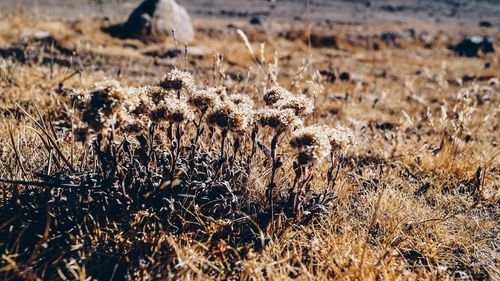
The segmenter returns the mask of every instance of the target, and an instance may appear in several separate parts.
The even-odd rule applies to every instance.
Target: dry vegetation
[[[336,279],[340,280],[459,279],[495,280],[499,278],[499,184],[499,57],[495,53],[473,58],[456,57],[444,47],[461,38],[458,31],[446,26],[433,27],[420,24],[415,37],[394,38],[379,35],[384,29],[402,33],[412,25],[356,25],[316,26],[311,49],[302,25],[285,24],[271,28],[245,27],[243,33],[214,21],[199,21],[195,46],[202,46],[208,53],[202,58],[182,54],[174,58],[162,57],[162,46],[183,50],[183,46],[172,41],[148,44],[134,40],[120,40],[111,37],[100,29],[110,23],[100,20],[63,21],[12,14],[0,20],[0,180],[0,276],[2,280],[34,279],[197,279]],[[28,32],[46,30],[51,36],[37,39]],[[480,31],[494,37],[496,29]],[[431,39],[418,39],[428,31]]]

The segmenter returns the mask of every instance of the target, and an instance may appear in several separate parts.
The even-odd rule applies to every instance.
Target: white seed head
[[[302,117],[306,116],[310,114],[314,111],[314,107],[313,102],[309,98],[304,95],[292,95],[281,99],[277,101],[274,105],[277,109],[292,109],[296,115]]]
[[[239,106],[228,100],[219,103],[211,110],[207,116],[207,122],[212,125],[215,125],[221,128],[230,130],[237,133],[244,132],[249,125],[251,121],[252,111],[245,107]]]
[[[83,108],[81,118],[83,122],[87,124],[89,128],[96,132],[101,132],[108,129],[113,126],[116,128],[116,125],[120,124],[120,117],[123,115],[121,111],[126,111],[124,105],[128,92],[123,90],[117,81],[111,80],[113,81],[105,81],[95,84],[91,89],[87,91],[88,98],[86,98],[86,103]]]
[[[266,91],[266,92],[263,99],[264,99],[265,104],[269,106],[273,105],[280,100],[283,99],[293,96],[288,90],[281,86],[276,84]]]
[[[160,86],[167,90],[185,90],[189,94],[195,91],[196,87],[194,81],[194,80],[189,72],[182,71],[174,69],[162,77],[160,84]]]
[[[252,98],[247,95],[243,94],[231,94],[233,95],[229,95],[228,100],[234,104],[240,107],[245,107],[249,109],[253,109],[254,105],[254,102]]]
[[[188,101],[192,106],[198,109],[202,112],[206,112],[209,108],[213,108],[217,105],[221,103],[222,99],[221,100],[221,95],[219,90],[215,88],[210,88],[206,90],[198,90],[194,92],[189,96]]]
[[[350,129],[343,126],[338,126],[329,130],[329,139],[331,146],[334,151],[344,151],[350,147],[354,145],[355,145],[356,141],[355,137],[353,133]]]
[[[161,103],[156,106],[155,110],[152,111],[151,116],[152,121],[167,121],[173,123],[181,123],[193,120],[194,116],[193,112],[186,102],[185,100],[174,98],[166,98]]]
[[[292,134],[292,138],[290,142],[291,146],[296,149],[297,153],[297,160],[299,164],[303,165],[320,163],[330,154],[330,150],[329,135],[330,128],[326,126],[322,125],[315,125],[295,130]]]
[[[293,129],[301,127],[303,124],[303,120],[297,117],[292,109],[285,109],[283,110],[271,108],[265,108],[257,111],[256,115],[259,122],[262,126],[267,126],[276,129],[280,130],[289,129]]]

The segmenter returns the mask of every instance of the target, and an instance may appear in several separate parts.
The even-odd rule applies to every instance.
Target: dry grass
[[[498,245],[500,184],[498,148],[500,69],[498,54],[490,54],[475,58],[454,57],[444,46],[460,39],[459,31],[447,26],[418,25],[417,32],[428,31],[435,36],[430,49],[417,41],[402,40],[399,47],[384,43],[376,34],[387,29],[402,32],[409,26],[379,25],[366,26],[340,25],[335,27],[338,48],[312,48],[310,57],[302,27],[288,24],[263,30],[259,27],[244,27],[256,59],[247,51],[236,30],[211,21],[200,21],[195,44],[208,52],[203,59],[180,56],[173,59],[149,57],[144,53],[176,46],[172,41],[147,45],[139,41],[114,39],[100,30],[108,23],[97,20],[65,21],[50,19],[34,19],[16,13],[0,20],[0,48],[20,47],[28,58],[24,62],[5,56],[0,62],[0,178],[14,180],[24,184],[0,183],[0,198],[0,275],[2,279],[73,279],[123,277],[138,279],[149,277],[197,280],[216,279],[336,279],[340,280],[459,279],[494,280],[500,278]],[[271,85],[269,72],[276,71],[278,83],[295,92],[303,93],[313,100],[316,108],[313,114],[305,119],[305,124],[345,125],[353,130],[357,143],[348,153],[335,158],[335,184],[328,184],[329,161],[315,167],[312,190],[336,195],[333,206],[306,221],[278,214],[269,222],[266,196],[271,170],[264,153],[259,149],[251,167],[234,165],[239,169],[251,168],[244,182],[233,182],[235,188],[243,184],[248,191],[241,200],[260,206],[257,225],[232,223],[233,230],[225,229],[226,219],[212,213],[188,216],[184,213],[179,217],[198,220],[203,227],[186,226],[148,207],[133,206],[133,212],[117,211],[129,220],[108,218],[106,211],[94,211],[102,206],[122,208],[97,196],[102,194],[128,202],[118,190],[97,189],[93,195],[102,202],[89,205],[89,210],[65,209],[50,203],[55,198],[81,196],[71,185],[91,180],[82,177],[107,173],[94,163],[103,164],[102,159],[92,161],[92,147],[75,142],[71,130],[80,116],[72,114],[68,95],[72,89],[85,89],[104,79],[118,79],[121,85],[138,86],[157,84],[162,75],[175,67],[187,70],[193,74],[198,87],[225,86],[229,93],[247,93],[261,108],[265,87]],[[69,231],[59,250],[48,246],[65,233],[64,218],[51,217],[51,212],[79,217],[82,223]],[[22,31],[46,30],[55,38],[49,45],[35,41],[21,42],[18,37]],[[295,176],[290,159],[282,169],[278,169],[275,178],[277,188],[289,185]],[[212,141],[205,132],[199,146],[218,156],[220,136],[217,130]],[[288,144],[289,134],[279,144],[279,152],[292,159],[294,151]],[[172,151],[172,141],[165,134],[158,139],[158,150]],[[257,137],[270,148],[269,135],[262,129]],[[348,82],[337,79],[342,71],[351,74]],[[76,53],[70,55],[55,47],[55,42]],[[31,210],[36,217],[23,217],[22,210]],[[254,231],[252,240],[242,238],[249,229]],[[329,72],[338,76],[335,82],[327,81]],[[260,42],[266,42],[262,56]],[[194,134],[193,129],[187,129],[186,136]],[[333,32],[326,26],[318,26],[328,32]],[[125,166],[125,155],[118,164]],[[474,76],[472,80],[463,79],[465,75]],[[493,29],[488,32],[498,41]]]

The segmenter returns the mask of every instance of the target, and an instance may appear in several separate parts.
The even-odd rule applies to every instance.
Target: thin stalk
[[[276,173],[280,166],[281,166],[278,158],[277,157],[277,146],[279,138],[283,131],[281,130],[277,130],[271,142],[271,154],[272,164],[271,177],[270,181],[268,185],[267,193],[268,199],[270,206],[271,212],[271,216],[272,224],[274,221],[274,208],[273,195],[273,191],[276,185],[275,180]]]
[[[195,154],[198,147],[198,144],[199,138],[201,135],[203,131],[202,121],[206,111],[203,111],[200,115],[198,122],[197,123],[195,119],[193,122],[194,123],[196,130],[196,134],[193,142],[192,143],[192,147],[190,159],[193,159]]]
[[[221,145],[219,159],[217,168],[214,179],[217,179],[224,163],[225,161],[225,141],[227,137],[228,131],[227,129],[223,129],[222,133],[221,134]]]

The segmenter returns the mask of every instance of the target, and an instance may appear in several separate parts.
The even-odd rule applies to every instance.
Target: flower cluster
[[[297,116],[304,117],[310,114],[314,111],[314,106],[311,100],[307,97],[303,95],[292,95],[279,100],[274,104],[277,109],[292,109]]]
[[[354,135],[351,130],[343,126],[338,126],[330,130],[329,135],[329,140],[333,151],[341,151],[345,150],[356,143]]]
[[[79,91],[75,91],[71,97],[71,99],[76,109],[81,110],[81,120],[86,126],[82,124],[75,130],[78,139],[86,139],[88,134],[95,133],[103,133],[112,128],[116,128],[130,121],[128,112],[135,110],[140,103],[139,97],[142,91],[137,88],[129,88],[121,87],[117,81],[112,80],[96,83],[90,90]]]
[[[314,111],[314,106],[311,100],[307,97],[303,95],[296,95],[289,92],[288,90],[281,86],[276,84],[269,89],[264,95],[263,100],[268,107],[260,110],[257,112],[258,121],[261,125],[270,127],[279,130],[289,129],[294,130],[303,127],[303,119]]]
[[[353,133],[347,127],[339,126],[333,128],[323,125],[315,125],[295,130],[292,134],[293,136],[290,142],[291,146],[297,150],[297,162],[301,165],[315,164],[319,163],[331,153],[344,150],[355,143],[355,139]]]
[[[299,164],[304,165],[317,163],[321,162],[324,158],[328,156],[330,152],[329,137],[330,128],[326,126],[322,125],[318,125],[314,126],[310,126],[293,131],[293,136],[290,142],[291,146],[297,150],[297,160]]]
[[[194,81],[190,73],[182,71],[175,69],[164,75],[160,82],[161,87],[167,90],[173,90],[177,91],[184,90],[188,93],[192,93],[196,89]]]
[[[199,110],[204,113],[210,108],[214,107],[221,102],[221,95],[225,95],[225,92],[220,93],[222,92],[218,89],[214,88],[210,88],[206,90],[201,89],[193,92],[188,99],[188,101],[191,105]]]
[[[280,100],[285,99],[291,96],[294,96],[288,90],[283,87],[279,85],[274,85],[265,93],[264,98],[263,98],[266,105],[271,106],[273,105]]]
[[[256,114],[258,116],[258,120],[261,125],[265,127],[267,126],[278,130],[295,129],[300,127],[303,125],[303,121],[296,115],[292,109],[286,109],[282,110],[278,109],[269,109],[268,108],[259,110]]]
[[[228,96],[224,95],[222,100],[216,104],[214,108],[209,113],[207,117],[207,122],[212,125],[215,125],[223,129],[238,133],[244,132],[251,123],[254,114],[253,107],[253,102],[249,96],[238,94]]]
[[[292,132],[290,144],[296,151],[297,162],[302,165],[319,163],[332,152],[343,151],[354,143],[354,135],[345,127],[330,128],[323,125],[304,126],[304,118],[313,112],[314,108],[312,101],[307,96],[293,94],[279,85],[272,86],[264,96],[265,107],[254,111],[254,100],[246,94],[228,94],[224,87],[198,89],[189,73],[177,70],[173,70],[162,78],[160,85],[135,88],[121,87],[117,81],[107,81],[99,83],[87,91],[76,91],[72,96],[73,105],[81,112],[80,121],[86,126],[80,126],[75,132],[79,139],[85,139],[88,133],[103,133],[108,129],[120,130],[131,135],[136,135],[146,131],[151,125],[163,122],[187,125],[190,121],[199,120],[212,127],[236,134],[244,133],[250,125],[254,124],[273,129],[276,137],[287,131]]]
[[[252,111],[254,106],[254,101],[248,95],[240,94],[233,94],[228,97],[228,99],[229,101],[236,105],[249,111]]]
[[[185,100],[172,98],[166,98],[157,104],[151,114],[151,120],[154,122],[168,121],[172,123],[180,123],[190,121],[194,119],[194,115],[192,111]]]
[[[282,110],[285,109],[292,109],[296,115],[300,117],[304,117],[310,114],[314,111],[314,104],[309,98],[304,95],[296,95],[291,93],[287,90],[281,86],[275,85],[268,90],[264,96],[264,101],[267,106],[272,106],[273,108]]]

